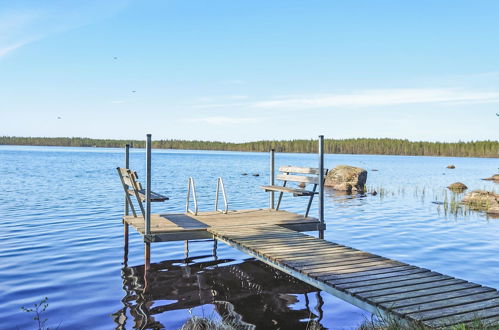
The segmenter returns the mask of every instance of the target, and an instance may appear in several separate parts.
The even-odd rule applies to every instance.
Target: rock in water
[[[492,213],[496,212],[499,208],[499,194],[492,192],[480,190],[476,190],[469,193],[463,198],[462,203],[468,205],[472,209],[478,210],[485,211]]]
[[[495,182],[499,183],[499,174],[494,174],[493,176],[488,178],[484,178],[483,180],[495,181]]]
[[[451,165],[453,164],[449,165],[446,167],[449,169],[455,169],[455,165]]]
[[[457,192],[461,192],[467,189],[468,187],[464,184],[460,182],[457,182],[453,183],[447,187],[449,190]]]
[[[350,192],[354,191],[358,192],[362,192],[365,190],[365,186],[367,178],[367,171],[362,168],[345,165],[340,165],[329,171],[326,177],[325,182],[325,186],[329,186],[336,190]]]

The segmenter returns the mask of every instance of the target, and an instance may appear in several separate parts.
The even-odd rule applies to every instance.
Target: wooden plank
[[[420,303],[415,305],[394,309],[394,312],[405,315],[406,314],[418,313],[427,311],[436,310],[440,310],[445,308],[463,305],[480,302],[488,300],[495,299],[499,298],[499,293],[496,291],[491,291],[482,293],[458,297],[452,298],[448,298],[437,301]]]
[[[437,318],[430,320],[424,321],[425,324],[432,327],[437,327],[454,325],[469,322],[477,319],[479,320],[483,319],[485,320],[499,317],[499,307],[490,308],[473,311],[468,312],[450,316],[446,318],[448,319]]]
[[[333,259],[327,262],[320,263],[316,263],[309,265],[303,266],[299,264],[292,266],[299,269],[303,271],[313,270],[314,271],[319,268],[327,268],[331,266],[348,265],[353,265],[362,264],[380,261],[387,260],[387,259],[381,257],[357,256],[358,257],[345,258]]]
[[[286,181],[297,182],[313,184],[319,184],[319,178],[315,176],[313,177],[284,174],[278,174],[276,178],[277,180]]]
[[[389,295],[394,294],[404,293],[414,291],[419,291],[424,289],[437,288],[441,288],[455,284],[459,284],[466,283],[466,281],[458,279],[447,279],[445,280],[422,284],[410,285],[402,287],[391,288],[387,289],[365,292],[355,294],[365,299]]]
[[[313,174],[318,175],[319,173],[319,168],[302,167],[290,166],[280,166],[278,172],[292,173],[309,174]],[[328,169],[324,169],[324,174],[326,174]]]
[[[455,306],[435,309],[433,310],[410,313],[407,314],[408,316],[422,320],[429,320],[437,318],[449,317],[454,315],[463,314],[471,312],[479,311],[490,308],[499,307],[499,299],[489,299],[482,301],[465,304]]]
[[[480,285],[473,283],[462,281],[463,282],[448,285],[446,284],[441,286],[428,288],[424,289],[420,289],[415,291],[405,292],[397,292],[380,296],[370,296],[364,298],[369,298],[370,301],[380,304],[390,302],[417,297],[427,296],[432,294],[450,292],[465,289],[471,288],[480,287]]]
[[[307,271],[309,275],[315,278],[329,273],[340,273],[343,271],[355,271],[372,270],[382,268],[386,268],[398,265],[402,265],[401,263],[393,261],[381,260],[383,261],[378,261],[368,262],[361,264],[352,265],[336,266],[332,266],[310,270]]]
[[[261,186],[259,187],[267,192],[272,191],[280,192],[291,193],[296,196],[309,196],[314,195],[319,193],[317,192],[311,191],[299,188],[286,187],[282,186],[273,185],[271,186]]]
[[[320,263],[323,261],[334,260],[334,259],[351,257],[356,256],[363,256],[367,257],[368,256],[378,257],[380,256],[370,254],[365,252],[354,250],[349,251],[348,249],[344,251],[326,251],[330,253],[320,254],[314,254],[313,256],[301,255],[296,256],[292,257],[283,258],[282,260],[291,265],[310,265],[316,263]]]
[[[355,271],[357,270],[349,271],[345,271],[341,273],[337,273],[333,274],[331,273],[327,274],[323,274],[319,276],[317,276],[317,280],[322,281],[329,283],[333,283],[335,281],[339,279],[352,279],[361,277],[366,276],[384,274],[388,273],[392,273],[396,271],[411,270],[419,268],[415,266],[405,265],[396,265],[394,266],[377,268],[369,270],[365,270]]]
[[[442,274],[425,270],[425,271],[407,274],[407,273],[393,277],[389,277],[373,279],[369,280],[364,280],[346,283],[339,283],[331,282],[336,287],[344,289],[349,289],[365,287],[373,285],[385,284],[386,283],[391,283],[396,284],[394,283],[400,282],[428,277],[441,276]]]
[[[398,288],[404,288],[405,291],[408,286],[431,283],[436,282],[441,282],[447,280],[451,280],[456,279],[452,277],[439,274],[434,274],[430,276],[414,279],[410,279],[373,285],[359,287],[349,288],[348,287],[347,291],[354,294],[358,294],[370,292],[376,292],[380,290],[388,289],[392,289],[394,290]]]
[[[417,297],[405,299],[401,299],[379,304],[383,307],[389,309],[394,309],[410,306],[416,305],[421,306],[421,305],[437,301],[470,296],[487,292],[498,292],[492,288],[486,287],[476,286],[478,287],[466,288],[448,292],[436,293],[429,295],[425,295]]]
[[[417,267],[410,267],[406,270],[395,270],[390,272],[378,274],[359,276],[355,277],[343,278],[338,278],[327,281],[333,285],[348,284],[368,283],[371,281],[381,281],[377,283],[382,283],[382,281],[390,281],[401,276],[406,276],[419,275],[424,276],[425,273],[429,273],[431,271],[429,270]]]

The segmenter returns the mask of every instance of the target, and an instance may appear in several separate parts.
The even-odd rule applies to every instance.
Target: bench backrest
[[[118,167],[117,169],[122,179],[124,184],[128,186],[128,188],[137,191],[142,189],[142,187],[139,181],[138,180],[138,176],[136,172],[126,168],[120,168]],[[132,194],[132,191],[128,193]]]
[[[279,168],[279,173],[276,178],[277,180],[284,181],[296,182],[308,184],[314,184],[319,185],[319,168],[302,167],[288,166],[283,166]],[[327,173],[327,169],[324,169],[324,175],[328,174]],[[303,175],[294,175],[296,174],[305,174]]]

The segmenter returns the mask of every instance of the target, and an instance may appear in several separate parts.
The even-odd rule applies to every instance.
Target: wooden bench
[[[134,217],[137,217],[134,206],[131,200],[130,196],[135,196],[136,199],[142,214],[145,218],[145,210],[143,204],[144,201],[146,201],[146,190],[142,188],[142,186],[138,180],[138,176],[136,172],[126,168],[116,167],[126,196]],[[163,202],[170,199],[169,198],[159,194],[151,191],[150,202]]]
[[[287,166],[279,167],[279,173],[276,178],[276,179],[283,182],[283,186],[277,185],[260,186],[267,192],[279,192],[279,196],[276,208],[278,211],[282,199],[283,193],[290,193],[294,196],[310,196],[305,215],[307,218],[313,199],[314,195],[318,194],[317,187],[319,184],[319,169],[317,168]],[[300,184],[300,187],[288,187],[287,182],[296,182]],[[313,189],[309,190],[305,189],[307,184],[313,185]],[[326,175],[328,170],[324,168],[324,178]],[[294,175],[296,174],[302,174],[300,175]]]

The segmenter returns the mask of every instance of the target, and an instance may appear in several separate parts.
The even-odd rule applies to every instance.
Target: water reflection
[[[254,259],[248,259],[236,265],[234,259],[217,258],[216,253],[216,245],[214,245],[214,253],[210,255],[193,256],[182,259],[168,260],[152,265],[144,278],[144,265],[130,267],[126,266],[126,252],[124,266],[122,270],[123,289],[125,294],[122,300],[123,307],[112,315],[117,329],[135,328],[142,329],[173,329],[172,324],[166,324],[161,314],[171,311],[186,310],[207,304],[212,306],[216,314],[243,329],[306,329],[311,320],[315,320],[315,329],[323,329],[319,324],[323,317],[321,292],[314,288]]]

